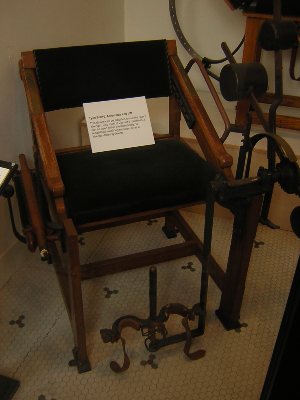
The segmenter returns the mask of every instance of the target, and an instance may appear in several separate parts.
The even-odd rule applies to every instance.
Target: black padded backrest
[[[291,16],[300,16],[300,4],[299,0],[282,0],[281,5],[282,14],[284,15]],[[273,12],[273,1],[269,0],[257,0],[256,8],[256,12],[259,13],[272,14]]]
[[[165,97],[170,95],[170,81],[167,48],[167,42],[163,40],[146,41],[68,47],[34,50],[38,82],[45,111],[82,106],[84,102],[100,101],[143,96],[147,98],[158,97]]]

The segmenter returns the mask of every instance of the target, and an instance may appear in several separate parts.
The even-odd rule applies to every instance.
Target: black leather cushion
[[[212,167],[185,144],[176,140],[162,140],[153,145],[93,154],[89,151],[58,155],[58,161],[64,183],[66,188],[65,197],[69,215],[76,224],[80,224],[102,219],[126,215],[133,213],[198,201],[205,200],[209,182],[214,178],[215,172]]]
[[[85,102],[89,102],[143,96],[147,98],[166,97],[170,95],[170,80],[166,40],[156,40],[152,41],[145,41],[68,47],[34,50],[38,82],[45,111],[49,111],[66,108],[79,107]]]

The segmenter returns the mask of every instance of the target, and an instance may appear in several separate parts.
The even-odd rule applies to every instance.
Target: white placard
[[[10,171],[10,169],[2,167],[0,167],[0,186],[2,185],[5,179]]]
[[[130,98],[106,101],[87,103],[83,104],[92,151],[93,153],[154,144],[154,138],[151,124],[147,105],[145,97]]]

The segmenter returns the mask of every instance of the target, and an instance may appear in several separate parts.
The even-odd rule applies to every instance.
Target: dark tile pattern
[[[190,270],[192,272],[196,271],[195,267],[193,266],[193,262],[188,262],[187,265],[183,265],[181,268],[184,270]]]
[[[152,369],[156,369],[158,368],[158,364],[154,362],[154,361],[156,357],[154,354],[150,354],[148,360],[143,360],[140,362],[141,366],[143,366],[150,365]]]
[[[265,243],[262,241],[260,241],[254,240],[254,248],[259,248],[259,247],[264,245]]]
[[[112,294],[118,294],[119,291],[115,289],[112,290],[107,287],[106,286],[103,290],[106,292],[105,296],[106,298],[110,298]]]
[[[20,315],[17,320],[10,320],[9,323],[11,325],[16,325],[20,328],[23,328],[25,326],[24,322],[22,322],[25,318],[25,316],[24,315]]]

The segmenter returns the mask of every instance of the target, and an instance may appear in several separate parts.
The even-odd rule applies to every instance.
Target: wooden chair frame
[[[40,95],[35,69],[35,61],[32,52],[24,52],[20,61],[20,73],[25,89],[32,126],[35,169],[40,172],[45,192],[51,206],[51,210],[54,220],[62,229],[59,234],[46,226],[39,208],[37,198],[32,180],[32,171],[28,166],[24,155],[19,156],[22,177],[32,228],[26,232],[29,249],[34,250],[37,245],[41,251],[47,249],[50,253],[55,266],[57,276],[70,319],[74,337],[74,358],[79,372],[89,371],[90,367],[87,351],[81,285],[82,280],[129,269],[158,263],[195,254],[202,262],[203,244],[188,225],[176,207],[157,210],[75,226],[68,215],[64,199],[64,184],[61,177],[56,156],[56,152],[53,148]],[[261,196],[257,195],[236,208],[233,232],[227,265],[224,270],[211,255],[210,260],[210,274],[222,293],[218,315],[227,329],[239,327],[240,312],[252,247],[256,232],[261,204]],[[87,265],[80,265],[79,254],[78,235],[89,231],[159,217],[165,217],[165,232],[172,232],[176,226],[186,242],[127,256],[124,256]],[[170,115],[169,124],[169,136],[156,136],[156,140],[167,140],[171,137],[180,140],[180,123],[181,113],[188,119],[191,114],[194,120],[192,130],[207,160],[229,181],[234,179],[231,170],[232,158],[225,150],[206,111],[188,77],[177,55],[175,40],[167,41],[171,73],[176,80],[179,93],[171,96],[169,102]],[[68,262],[64,265],[62,255],[64,246],[67,250]],[[80,151],[81,147],[61,150],[63,152],[73,152]],[[193,204],[182,204],[183,208]]]

